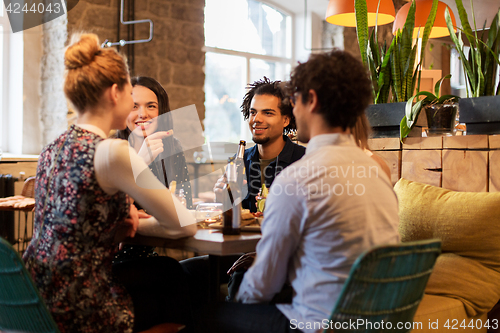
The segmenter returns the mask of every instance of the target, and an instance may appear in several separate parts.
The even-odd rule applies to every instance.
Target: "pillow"
[[[500,192],[457,192],[416,182],[400,179],[394,186],[399,202],[399,216],[400,220],[399,231],[403,242],[434,238],[442,239],[442,252],[452,252],[461,256],[473,259],[500,272]]]
[[[444,253],[438,257],[433,271],[428,281],[425,292],[426,294],[442,296],[458,299],[463,303],[468,316],[473,317],[488,312],[497,303],[500,298],[500,287],[498,281],[500,281],[500,273],[494,270],[489,268],[474,260],[462,257],[452,253]]]
[[[500,298],[500,229],[500,192],[458,192],[416,182],[400,179],[394,186],[399,202],[399,231],[403,242],[435,238],[441,239],[443,253],[438,259],[428,283],[426,293],[456,298],[462,301],[469,316],[474,316],[488,311],[495,305]]]

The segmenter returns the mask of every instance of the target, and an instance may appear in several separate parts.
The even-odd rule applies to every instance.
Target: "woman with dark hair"
[[[154,79],[149,77],[134,77],[131,81],[133,88],[132,94],[134,101],[134,107],[127,119],[127,129],[117,131],[117,137],[128,140],[130,144],[146,162],[153,173],[167,188],[172,181],[176,181],[178,190],[183,190],[186,197],[186,208],[192,208],[192,197],[188,171],[181,143],[173,135],[173,121],[169,103],[169,97],[162,85]]]
[[[186,162],[181,144],[173,135],[173,121],[167,92],[155,79],[148,77],[136,77],[131,79],[134,106],[127,118],[127,128],[117,131],[116,137],[127,140],[130,145],[146,163],[154,175],[168,188],[172,181],[177,182],[177,188],[185,191],[187,208],[191,208],[192,204],[191,190]],[[167,321],[185,324],[189,323],[189,305],[186,296],[186,286],[178,282],[185,280],[180,264],[175,259],[165,256],[159,256],[154,251],[154,247],[137,245],[123,245],[122,249],[116,255],[113,262],[113,275],[125,287],[132,298],[135,311],[137,315],[134,330],[140,331]],[[136,203],[138,210],[143,208]]]

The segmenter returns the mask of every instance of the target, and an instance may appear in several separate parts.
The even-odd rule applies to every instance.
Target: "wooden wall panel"
[[[402,166],[401,177],[406,179],[440,187],[442,182],[441,172],[442,166],[442,150],[403,150],[402,157]]]
[[[470,135],[468,136],[451,136],[443,137],[443,148],[446,149],[488,149],[489,145],[489,140],[488,135]]]
[[[488,151],[460,150],[445,150],[443,152],[443,174],[442,187],[448,189],[457,191],[478,192],[484,192],[488,191]]]
[[[493,151],[489,151],[489,192],[500,192],[500,150],[491,150]]]
[[[391,181],[393,185],[401,178],[401,151],[395,150],[388,150],[386,151],[374,151],[373,153],[379,156],[385,160],[391,172]]]

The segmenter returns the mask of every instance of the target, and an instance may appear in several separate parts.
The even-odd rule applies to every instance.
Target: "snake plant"
[[[450,36],[460,56],[466,77],[467,95],[469,98],[469,92],[474,97],[500,95],[500,84],[496,85],[496,79],[498,75],[498,66],[500,63],[498,56],[500,49],[500,8],[492,21],[488,34],[486,42],[483,42],[484,27],[480,37],[478,34],[475,22],[474,11],[472,10],[474,25],[475,30],[473,32],[468,19],[467,13],[463,5],[462,0],[455,0],[462,25],[462,29],[458,29],[458,38],[455,34],[448,8],[445,12],[445,17]],[[464,44],[462,40],[462,32],[469,42],[470,46],[468,57],[465,56],[466,53]],[[471,1],[471,8],[473,6]]]
[[[366,0],[355,0],[356,28],[361,57],[371,76],[375,104],[391,102],[405,102],[413,95],[416,86],[419,92],[421,71],[425,53],[425,49],[437,12],[438,0],[433,0],[432,8],[423,32],[420,53],[420,62],[416,64],[418,46],[413,39],[413,31],[415,23],[415,0],[411,4],[403,30],[397,32],[388,49],[386,45],[379,46],[376,25],[368,40],[368,24]],[[392,90],[392,100],[388,99]]]
[[[362,61],[365,66],[368,70],[372,83],[374,100],[374,104],[386,103],[389,102],[389,94],[392,80],[391,73],[390,57],[392,46],[387,49],[387,43],[379,47],[377,32],[377,24],[369,37],[367,6],[366,0],[355,0],[356,30]]]
[[[410,98],[408,100],[405,109],[405,115],[401,122],[400,129],[400,138],[401,142],[410,132],[415,123],[422,108],[429,104],[444,104],[445,102],[454,103],[459,101],[459,97],[454,95],[447,95],[439,96],[441,85],[443,80],[451,78],[451,74],[449,74],[439,80],[435,85],[434,90],[434,94],[427,91],[423,91],[419,92]],[[413,104],[414,100],[421,96],[426,96],[422,99]]]

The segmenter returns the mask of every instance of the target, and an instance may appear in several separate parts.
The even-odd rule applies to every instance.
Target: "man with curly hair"
[[[299,64],[292,72],[289,93],[296,121],[299,140],[308,144],[305,156],[285,169],[274,181],[267,198],[265,215],[262,225],[262,237],[257,246],[255,260],[249,260],[252,256],[244,255],[230,269],[233,297],[238,303],[219,304],[211,308],[201,319],[210,332],[266,332],[285,333],[294,332],[317,333],[331,327],[329,318],[353,264],[359,255],[376,245],[398,242],[398,202],[390,181],[376,162],[357,146],[350,130],[371,101],[371,83],[361,62],[344,51],[335,50],[328,53],[313,54],[306,63]],[[288,284],[293,288],[292,302],[275,301]]]
[[[295,129],[295,121],[289,99],[284,91],[284,84],[280,81],[272,81],[265,77],[247,86],[248,90],[241,106],[244,119],[248,121],[249,126],[255,146],[245,150],[244,159],[249,192],[242,202],[242,207],[248,209],[252,212],[257,212],[256,197],[264,183],[268,189],[278,174],[285,168],[302,157],[305,153],[305,147],[293,143],[288,135],[293,133]],[[219,179],[214,188],[216,195],[220,193],[226,180],[224,176]]]

